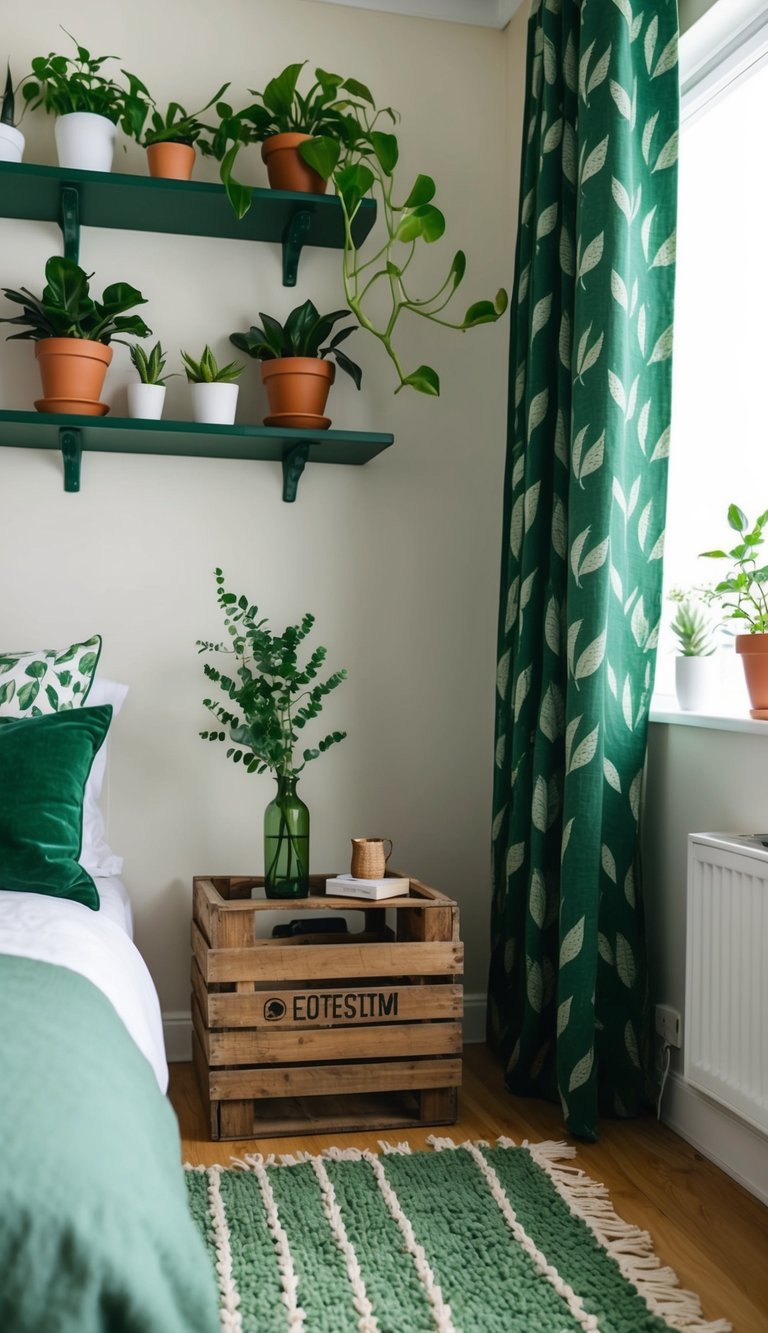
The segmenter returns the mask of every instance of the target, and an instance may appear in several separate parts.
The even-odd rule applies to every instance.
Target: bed
[[[100,729],[84,769],[86,778],[108,725],[103,708],[79,708],[63,719],[0,717],[0,1328],[5,1333],[212,1333],[219,1328],[214,1273],[188,1211],[176,1119],[165,1095],[168,1079],[158,998],[148,970],[132,939],[132,912],[125,888],[118,875],[97,873],[119,864],[106,847],[96,851],[83,826],[84,776],[76,780],[75,855],[62,860],[54,844],[61,831],[60,791],[71,768],[58,741]],[[51,766],[56,774],[56,789],[41,797]],[[26,772],[38,746],[34,782]],[[84,875],[79,861],[100,860]],[[43,846],[30,849],[29,827]]]

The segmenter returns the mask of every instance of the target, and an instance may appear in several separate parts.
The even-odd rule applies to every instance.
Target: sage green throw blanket
[[[189,1215],[175,1118],[149,1066],[106,997],[86,979],[66,968],[0,954],[0,1328],[5,1333],[214,1333],[219,1327],[212,1267]]]

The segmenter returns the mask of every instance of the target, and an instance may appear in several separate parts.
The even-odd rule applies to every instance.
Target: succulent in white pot
[[[187,378],[191,385],[193,417],[194,422],[221,425],[234,425],[239,387],[234,381],[240,376],[244,367],[241,363],[235,361],[219,367],[210,348],[207,344],[198,362],[182,349],[181,354]]]
[[[173,373],[163,374],[166,362],[166,356],[159,341],[147,352],[140,344],[130,345],[130,357],[139,377],[138,383],[132,383],[127,388],[128,411],[131,418],[159,420],[162,416],[166,390],[165,386],[168,379],[173,377]]]
[[[24,136],[17,127],[15,111],[15,92],[13,86],[10,66],[8,63],[5,88],[0,106],[0,161],[16,162],[21,163],[25,142]]]
[[[720,661],[716,654],[717,645],[712,621],[699,597],[707,594],[687,593],[675,590],[670,593],[670,599],[677,603],[677,611],[670,626],[678,641],[679,654],[675,659],[675,687],[678,704],[683,711],[705,712],[716,705],[720,676]]]

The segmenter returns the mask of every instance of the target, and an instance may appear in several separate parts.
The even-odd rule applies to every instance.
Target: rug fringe
[[[579,1168],[566,1162],[576,1155],[576,1149],[564,1143],[529,1144],[526,1140],[522,1145],[547,1175],[571,1212],[583,1220],[600,1244],[615,1260],[623,1276],[633,1284],[651,1311],[681,1333],[732,1333],[732,1324],[726,1320],[708,1321],[704,1319],[699,1300],[695,1294],[680,1287],[678,1277],[671,1268],[662,1266],[654,1251],[650,1234],[620,1218],[613,1208],[607,1188],[589,1177]],[[498,1139],[498,1147],[514,1146],[510,1140]]]

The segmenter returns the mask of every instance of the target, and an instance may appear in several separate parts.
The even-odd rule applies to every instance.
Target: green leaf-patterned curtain
[[[579,1137],[596,1138],[598,1113],[633,1115],[644,1102],[647,1003],[638,861],[638,820],[660,608],[670,403],[679,101],[676,0],[533,0],[530,17],[521,194],[511,334],[509,435],[502,560],[493,831],[494,865],[489,1034],[505,1058],[507,1085],[515,1092],[561,1099],[568,1128]]]

